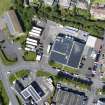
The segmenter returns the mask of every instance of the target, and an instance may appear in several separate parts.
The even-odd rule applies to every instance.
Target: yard
[[[24,55],[23,57],[25,61],[35,61],[36,59],[36,53],[34,52],[29,51],[31,52],[27,51],[26,51],[25,50]]]
[[[19,71],[14,74],[10,74],[9,79],[9,80],[12,85],[13,81],[17,80],[21,78],[29,75],[29,71],[27,70],[21,70]]]
[[[11,1],[12,0],[0,0],[0,16],[3,15],[4,12],[10,8],[12,4]]]

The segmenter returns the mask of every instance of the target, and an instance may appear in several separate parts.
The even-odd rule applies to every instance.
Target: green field
[[[11,5],[12,5],[11,0],[0,0],[0,16],[7,10],[9,9]]]

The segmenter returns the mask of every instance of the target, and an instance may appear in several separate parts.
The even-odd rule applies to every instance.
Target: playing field
[[[3,13],[7,10],[8,10],[11,5],[11,0],[0,0],[0,16],[4,14]]]

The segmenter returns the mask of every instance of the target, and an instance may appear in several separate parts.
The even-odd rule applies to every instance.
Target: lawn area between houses
[[[11,65],[15,63],[16,63],[17,59],[11,59],[10,57],[6,56],[4,52],[2,51],[4,50],[0,50],[0,58],[3,64],[7,65]]]
[[[12,5],[12,4],[11,0],[0,0],[0,16],[4,14],[3,13],[9,9]]]
[[[52,77],[55,85],[60,82],[60,83],[64,83],[65,84],[66,82],[67,85],[71,85],[71,84],[75,86],[75,87],[80,89],[81,90],[89,90],[91,86],[87,85],[88,84],[83,83],[73,80],[67,79],[69,78],[64,78],[60,77],[57,75],[53,75],[53,74],[42,70],[38,70],[36,73],[36,76],[40,77],[44,77],[49,78],[47,77]]]
[[[52,60],[51,60],[48,62],[50,66],[60,69],[64,66],[63,65]]]
[[[2,105],[9,105],[9,98],[3,85],[2,81],[0,79],[0,101]]]
[[[52,60],[50,60],[49,63],[50,66],[63,70],[66,72],[76,74],[77,72],[77,70],[73,68],[67,66],[63,66],[63,65]]]
[[[14,81],[27,76],[30,74],[28,70],[21,70],[19,71],[14,74],[10,74],[9,79],[10,83],[13,84],[13,80]]]
[[[24,58],[25,61],[35,61],[36,59],[36,53],[34,52],[29,51],[25,51],[24,54],[23,58]]]
[[[73,68],[66,66],[64,66],[63,70],[69,73],[71,73],[76,74],[77,72],[77,70]]]

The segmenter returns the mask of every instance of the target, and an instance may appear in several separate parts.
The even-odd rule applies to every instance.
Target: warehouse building
[[[53,44],[50,55],[49,59],[51,62],[51,60],[61,64],[75,68],[78,68],[82,66],[80,65],[84,65],[83,62],[81,62],[83,58],[86,59],[90,58],[89,60],[91,60],[93,63],[96,58],[102,44],[102,40],[97,38],[93,36],[90,36],[89,33],[85,32],[81,30],[76,29],[71,27],[66,27],[64,31],[66,32],[62,33],[59,33],[56,38]],[[87,62],[86,64],[90,62],[88,61]],[[91,64],[93,64],[92,62]],[[86,68],[88,68],[87,66]]]
[[[50,61],[51,60],[58,62],[62,64],[76,68],[78,68],[79,63],[81,58],[84,47],[86,43],[85,41],[69,35],[59,34],[56,38],[56,39],[53,45],[50,57]]]
[[[22,82],[18,80],[18,83],[16,80],[15,87],[15,88],[20,95],[23,99],[25,101],[26,105],[42,105],[43,102],[44,104],[45,99],[46,101],[49,96],[50,96],[54,89],[52,82],[49,78],[47,79],[41,78],[37,78],[29,84],[28,83],[26,87],[26,83],[24,87],[24,82],[22,85]]]
[[[88,98],[87,97],[86,95],[85,97],[85,93],[77,91],[78,90],[74,90],[64,86],[59,86],[58,88],[57,86],[55,97],[54,98],[56,105],[87,105]]]

